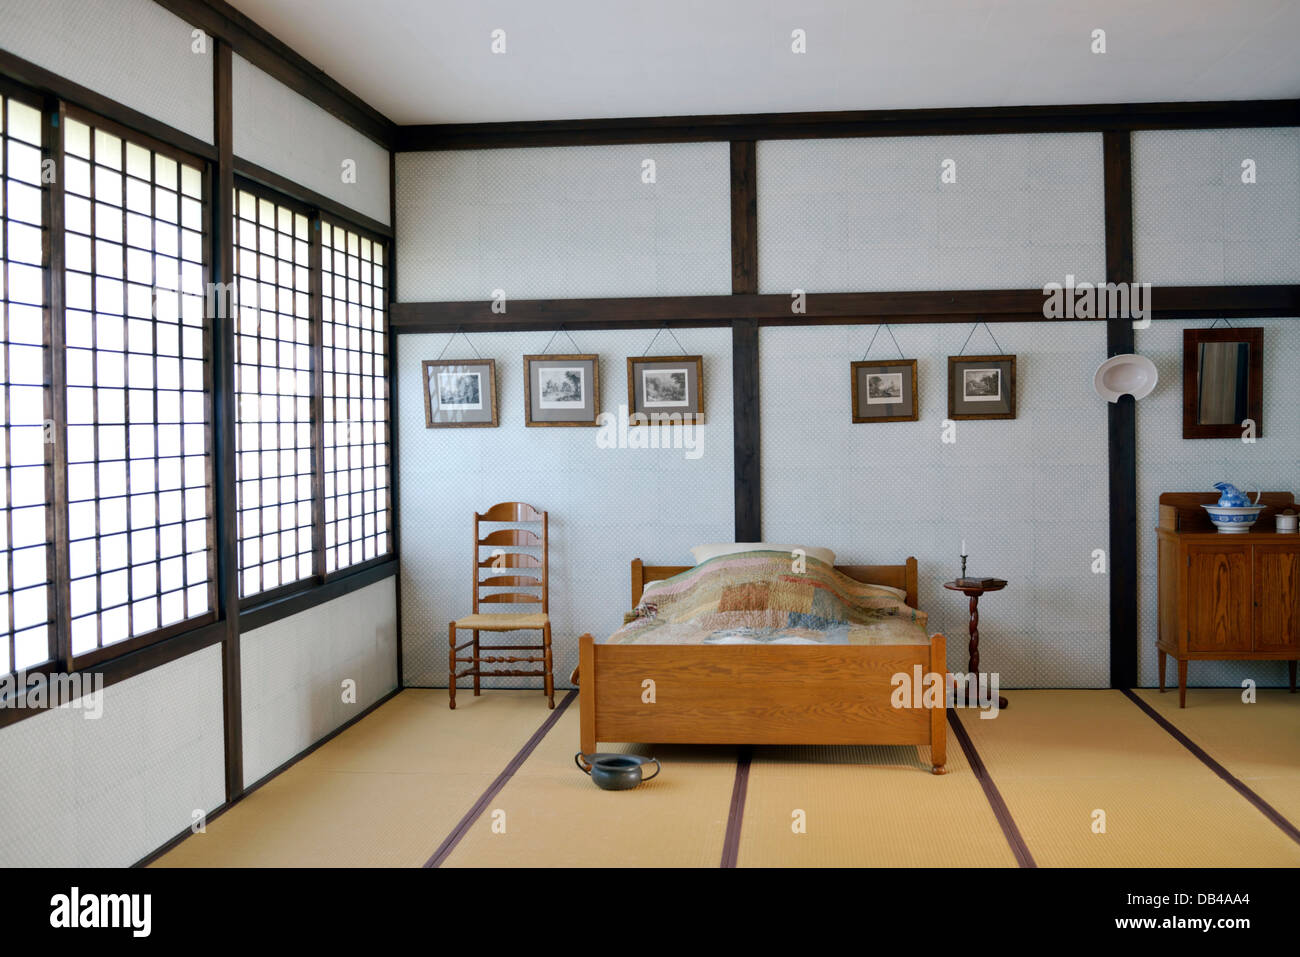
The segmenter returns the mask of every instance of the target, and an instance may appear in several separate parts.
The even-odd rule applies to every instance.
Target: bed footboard
[[[943,774],[946,761],[945,638],[935,634],[926,645],[597,645],[590,633],[580,637],[579,683],[582,751],[593,752],[598,741],[615,742],[720,744],[929,744],[933,773]],[[896,695],[898,675],[905,675],[906,695]],[[925,692],[937,683],[937,704]]]

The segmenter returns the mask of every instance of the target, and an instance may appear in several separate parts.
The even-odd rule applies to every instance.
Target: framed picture
[[[702,373],[702,356],[644,356],[627,359],[629,426],[661,423],[704,424],[704,407]]]
[[[949,356],[948,361],[948,418],[955,420],[992,419],[1014,419],[1016,415],[1016,355],[994,355],[990,356]]]
[[[427,428],[470,427],[494,427],[498,425],[495,382],[495,364],[493,359],[475,359],[471,360],[427,360],[422,363]]]
[[[598,355],[532,355],[524,357],[526,425],[530,427],[560,426],[581,427],[594,427],[599,425],[598,419],[600,412],[598,371],[599,359]]]
[[[852,382],[853,423],[918,421],[917,376],[917,361],[913,360],[866,361],[851,363]]]

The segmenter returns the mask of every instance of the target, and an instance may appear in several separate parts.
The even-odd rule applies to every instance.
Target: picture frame
[[[631,357],[627,359],[628,383],[628,406],[629,426],[646,425],[660,423],[701,425],[705,422],[702,355],[689,356],[651,356]]]
[[[948,418],[953,420],[1016,419],[1016,355],[963,356],[948,356]]]
[[[423,386],[427,428],[486,427],[498,427],[498,416],[496,398],[495,359],[463,359],[459,360],[426,360],[422,362]]]
[[[912,359],[851,362],[852,422],[859,423],[916,421],[920,418],[917,386],[917,360]]]
[[[526,427],[597,427],[600,423],[599,356],[594,354],[524,355],[525,411]]]

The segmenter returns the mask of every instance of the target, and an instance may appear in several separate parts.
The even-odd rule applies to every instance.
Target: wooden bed
[[[594,753],[598,742],[726,744],[831,744],[930,745],[933,773],[942,775],[946,761],[946,709],[891,707],[892,677],[899,673],[946,674],[945,637],[936,633],[926,645],[707,645],[597,644],[590,633],[580,636],[579,681],[582,753]],[[908,606],[916,607],[917,564],[910,556],[903,565],[836,566],[837,570],[857,580],[904,589]],[[692,566],[649,566],[636,559],[630,563],[633,607],[639,604],[645,584],[685,572]],[[643,681],[654,680],[656,703],[643,703]]]

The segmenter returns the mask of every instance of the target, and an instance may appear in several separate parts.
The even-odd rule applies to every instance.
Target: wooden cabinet
[[[1162,691],[1165,683],[1166,656],[1172,655],[1178,663],[1180,706],[1185,706],[1187,667],[1190,660],[1240,659],[1289,661],[1291,691],[1296,688],[1296,662],[1300,655],[1300,535],[1275,533],[1271,507],[1247,534],[1227,534],[1214,531],[1198,502],[1214,502],[1215,494],[1167,493],[1161,496],[1161,523],[1158,530],[1159,590],[1159,683]],[[1291,493],[1269,493],[1277,508],[1291,503]]]

